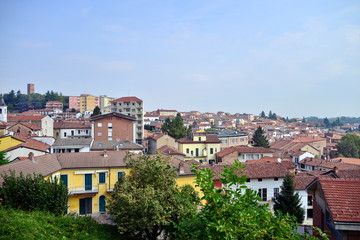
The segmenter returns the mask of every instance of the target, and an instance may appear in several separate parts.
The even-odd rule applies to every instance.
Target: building
[[[36,93],[35,92],[35,84],[33,84],[29,83],[28,85],[27,83],[27,93],[28,95]]]
[[[112,101],[111,102],[111,111],[133,117],[136,119],[135,139],[137,144],[143,144],[144,134],[144,113],[143,108],[144,110],[143,102],[142,100],[134,96],[129,96],[131,97],[124,97],[116,99]]]
[[[61,179],[63,183],[67,185],[69,190],[69,200],[67,213],[79,215],[106,212],[106,202],[113,191],[114,185],[122,176],[130,173],[130,169],[126,167],[124,160],[127,153],[126,151],[119,151],[99,152],[94,152],[63,153],[53,154],[48,154],[43,156],[35,157],[31,154],[25,159],[0,166],[0,174],[13,169],[17,175],[21,172],[25,175],[36,173],[41,174],[46,177]],[[189,184],[195,187],[195,175],[191,171],[190,164],[172,157],[169,164],[177,170],[178,176],[176,180],[179,186]],[[0,185],[3,179],[0,176]]]
[[[201,163],[215,163],[215,155],[220,149],[220,141],[216,135],[208,135],[203,131],[194,133],[190,136],[182,138],[177,140],[179,149],[182,153],[186,155],[184,159],[187,160],[194,160]]]
[[[109,141],[113,140],[122,141],[128,140],[127,141],[135,142],[136,134],[136,130],[135,130],[137,119],[134,117],[126,115],[116,112],[110,112],[112,113],[97,115],[90,119],[92,131],[92,136],[95,141]]]
[[[249,147],[240,146],[236,147],[231,147],[223,150],[217,153],[216,154],[216,158],[217,162],[229,163],[233,163],[235,159],[241,162],[245,162],[249,160],[258,160],[264,157],[273,157],[273,153],[274,152],[269,149],[262,147]]]
[[[34,114],[35,115],[25,114],[16,114],[12,115],[8,115],[8,122],[13,124],[18,123],[29,123],[36,126],[41,128],[40,135],[38,136],[50,136],[50,137],[54,136],[53,133],[54,120],[48,116],[44,115]]]
[[[6,105],[2,95],[0,95],[0,120],[4,122],[7,122],[7,105]]]
[[[155,154],[157,150],[158,149],[165,145],[173,147],[177,149],[178,149],[178,144],[174,138],[166,134],[162,133],[155,133],[151,135],[146,139],[147,141],[147,153],[150,154]]]
[[[100,106],[99,97],[94,96],[89,94],[82,94],[79,96],[69,96],[69,107],[70,109],[74,109],[79,112],[83,114],[87,111],[93,111],[96,106]]]
[[[54,110],[57,109],[63,110],[63,103],[59,101],[49,101],[47,102],[46,103],[45,108],[48,109]]]
[[[360,239],[360,178],[317,178],[310,183],[307,187],[308,193],[314,195],[313,210],[313,225],[328,233],[331,239],[342,239],[353,240]]]
[[[89,138],[58,138],[54,143],[51,148],[51,153],[62,153],[81,152],[90,152],[90,147],[93,141],[93,139]]]
[[[101,113],[103,114],[111,112],[111,101],[115,100],[113,99],[115,98],[108,97],[105,95],[101,95],[99,98],[100,105],[99,105]]]
[[[247,134],[243,133],[234,132],[224,131],[225,132],[220,132],[210,133],[213,134],[217,134],[218,137],[221,143],[220,146],[220,150],[226,149],[227,148],[241,145],[243,146],[247,146],[248,144],[248,138]]]
[[[54,125],[54,134],[56,138],[63,138],[61,139],[70,138],[91,138],[91,125],[89,121],[85,121],[77,120],[76,121],[72,120],[71,121],[55,120]]]

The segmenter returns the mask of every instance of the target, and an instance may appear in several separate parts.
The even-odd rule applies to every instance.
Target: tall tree
[[[176,117],[173,119],[167,118],[161,129],[163,131],[162,132],[166,133],[170,136],[176,138],[174,139],[179,139],[186,136],[190,135],[192,130],[191,131],[191,127],[186,127],[183,122],[183,120],[181,117],[180,113],[178,113]]]
[[[266,118],[265,112],[263,110],[260,115],[261,118]]]
[[[3,165],[9,163],[10,161],[8,157],[6,157],[6,152],[2,151],[0,151],[0,165]]]
[[[98,115],[101,115],[101,112],[99,107],[97,105],[94,109],[92,115],[91,113],[91,117]]]
[[[269,143],[264,134],[264,132],[263,128],[259,126],[255,132],[253,136],[254,146],[261,147],[269,148]]]
[[[304,210],[301,205],[301,200],[297,192],[295,194],[295,186],[291,175],[287,175],[284,179],[281,187],[281,191],[275,199],[274,210],[282,213],[283,214],[288,214],[292,216],[296,217],[297,222],[301,224],[304,220]]]
[[[130,154],[127,158],[127,167],[131,169],[130,175],[123,176],[116,184],[110,199],[108,207],[110,213],[114,218],[118,226],[119,232],[126,237],[133,239],[156,239],[161,234],[172,228],[172,224],[184,217],[194,213],[199,202],[197,195],[194,189],[190,186],[178,188],[176,181],[177,174],[175,169],[169,165],[169,159],[162,155],[158,154],[153,156],[147,155],[140,156],[136,158]]]
[[[331,124],[327,117],[326,117],[323,122],[326,128],[330,128],[331,126]]]
[[[271,119],[272,115],[273,115],[271,109],[269,112],[268,118]]]
[[[348,134],[344,136],[343,136],[337,146],[338,153],[345,157],[358,158],[360,158],[360,136],[359,136],[355,134]]]

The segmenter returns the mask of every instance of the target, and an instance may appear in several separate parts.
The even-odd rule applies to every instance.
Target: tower
[[[30,94],[34,94],[35,92],[35,85],[30,83],[28,84],[27,85],[27,94],[29,95]]]
[[[7,122],[7,105],[6,105],[2,95],[1,93],[0,98],[0,120],[6,122]]]

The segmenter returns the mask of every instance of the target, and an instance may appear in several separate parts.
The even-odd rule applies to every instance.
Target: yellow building
[[[12,169],[18,174],[21,172],[25,174],[39,173],[47,177],[60,179],[68,186],[69,194],[68,213],[77,214],[86,214],[102,212],[106,212],[106,201],[111,194],[115,184],[121,176],[125,175],[130,173],[130,169],[127,168],[124,159],[126,155],[126,151],[113,151],[109,152],[95,152],[73,153],[63,153],[49,154],[37,157],[30,154],[28,159],[15,162],[0,166],[0,173]],[[195,175],[191,173],[189,164],[177,159],[172,159],[171,164],[177,169],[178,173],[177,182],[179,186],[186,184],[190,184],[195,187]]]
[[[0,137],[0,151],[3,151],[12,147],[16,146],[25,142],[13,136],[4,136]]]
[[[220,149],[220,141],[216,135],[207,135],[206,132],[202,130],[192,134],[191,136],[182,138],[177,140],[179,150],[186,155],[184,159],[187,160],[193,160],[197,161],[201,163],[210,163],[215,162],[215,155]]]

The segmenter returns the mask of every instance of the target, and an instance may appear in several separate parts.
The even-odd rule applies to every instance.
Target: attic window
[[[258,178],[258,181],[261,182],[262,182],[262,178]]]
[[[278,181],[278,178],[276,177],[275,176],[274,181]]]
[[[250,182],[251,181],[248,177],[246,180],[246,182]]]

